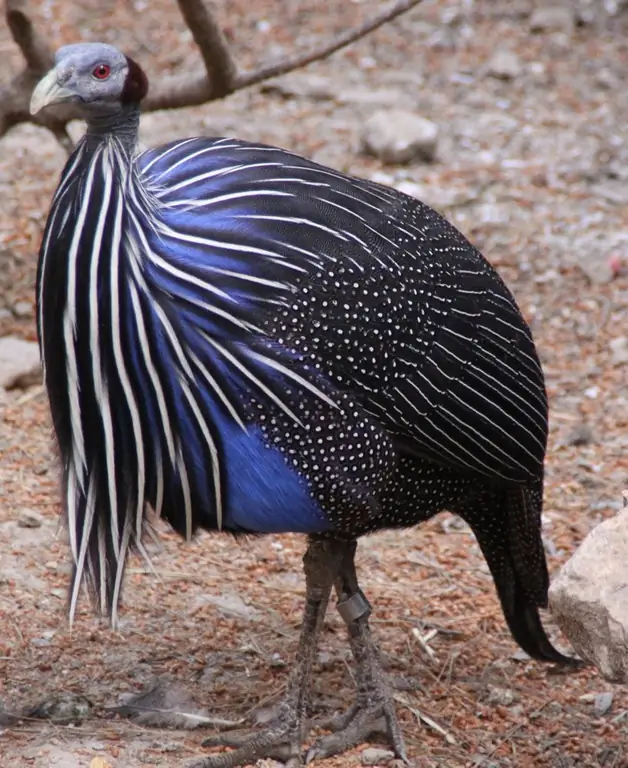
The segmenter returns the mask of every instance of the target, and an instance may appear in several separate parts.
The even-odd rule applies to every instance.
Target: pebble
[[[431,162],[435,159],[439,136],[438,126],[433,122],[414,113],[401,110],[378,110],[366,122],[363,128],[361,139],[362,151],[390,164],[405,164],[415,161]]]
[[[609,345],[611,356],[611,363],[615,366],[620,366],[628,363],[628,337],[624,336],[619,336],[612,340]]]
[[[512,80],[518,77],[522,74],[522,66],[519,58],[515,53],[505,50],[497,50],[489,61],[487,69],[487,74],[494,78],[502,80]]]
[[[369,106],[374,105],[380,108],[387,106],[395,107],[400,105],[407,104],[407,94],[399,89],[392,88],[380,89],[375,89],[363,87],[355,87],[350,89],[345,89],[339,92],[335,99],[338,104],[352,104]]]
[[[515,702],[517,697],[515,692],[511,689],[492,685],[487,686],[487,703],[492,705],[508,707]]]
[[[607,253],[592,251],[582,252],[577,260],[579,268],[592,283],[597,285],[601,285],[609,283],[615,278],[615,271],[609,262]]]
[[[387,765],[396,757],[392,751],[379,748],[367,748],[361,752],[361,763],[365,766],[376,766]]]
[[[30,318],[34,315],[32,303],[27,301],[20,301],[15,303],[12,309],[14,316],[19,319]]]
[[[565,6],[549,6],[536,8],[530,17],[529,24],[530,29],[533,33],[556,32],[570,33],[574,30],[576,23],[576,16],[573,9]]]
[[[614,694],[611,692],[604,692],[596,695],[593,706],[593,709],[596,716],[604,716],[609,712],[613,704]]]
[[[29,529],[42,527],[42,518],[40,514],[34,510],[27,509],[23,509],[18,512],[17,523],[18,527],[23,528],[29,528]]]
[[[336,94],[333,82],[328,78],[312,74],[298,74],[288,75],[271,80],[261,86],[262,93],[277,94],[287,99],[300,98],[316,101],[333,100]]]
[[[589,444],[595,441],[595,436],[592,428],[587,422],[580,422],[572,428],[565,441],[568,446],[579,446]]]
[[[42,377],[39,349],[37,343],[27,341],[11,336],[0,338],[0,388],[9,389],[26,387],[40,382]]]

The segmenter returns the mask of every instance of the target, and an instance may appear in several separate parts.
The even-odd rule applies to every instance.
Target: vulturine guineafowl
[[[294,764],[300,764],[309,681],[319,631],[332,588],[336,591],[357,666],[358,696],[337,734],[317,741],[308,757],[349,748],[369,735],[372,719],[384,715],[396,754],[406,759],[404,742],[368,626],[370,607],[358,584],[353,561],[358,537],[378,529],[412,527],[445,509],[458,513],[474,531],[492,573],[509,628],[518,644],[536,660],[570,663],[548,640],[537,611],[547,603],[548,577],[540,530],[547,429],[547,402],[542,371],[529,330],[510,292],[488,262],[456,229],[426,205],[400,192],[325,168],[288,151],[231,139],[187,138],[138,154],[136,147],[141,103],[148,81],[138,65],[108,44],[77,44],[59,49],[54,67],[32,94],[32,113],[59,102],[74,102],[88,129],[68,161],[53,200],[41,247],[38,277],[38,326],[48,394],[63,467],[63,495],[75,568],[70,603],[73,614],[83,579],[99,607],[115,619],[129,547],[139,547],[148,506],[188,538],[198,529],[254,534],[296,532],[309,536],[305,558],[306,603],[298,653],[278,720],[234,752],[204,759],[205,768],[235,766],[273,752],[279,743],[289,743]]]

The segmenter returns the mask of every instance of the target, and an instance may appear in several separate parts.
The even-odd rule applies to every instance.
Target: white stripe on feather
[[[152,151],[154,152],[154,156],[151,161],[146,164],[142,169],[143,173],[145,173],[157,162],[161,160],[185,145],[198,140],[193,136],[192,138],[185,139],[177,142],[165,149],[155,150],[151,150],[142,153],[138,158],[138,162],[144,154],[148,154],[148,152]]]
[[[296,423],[304,429],[305,426],[291,409],[264,384],[245,366],[231,353],[223,346],[203,332],[199,331],[203,338],[210,344],[227,360],[259,389],[259,391],[273,402]]]
[[[139,352],[142,356],[148,373],[148,378],[155,393],[162,426],[164,433],[170,461],[174,467],[175,461],[175,439],[163,389],[151,352],[151,348],[146,329],[138,291],[135,285],[130,284],[129,288],[136,319],[139,342]],[[137,267],[133,266],[135,280],[138,276],[136,271]],[[163,467],[161,472],[163,484]]]
[[[101,166],[104,180],[103,194],[100,202],[97,221],[91,245],[88,300],[89,304],[89,333],[93,383],[103,429],[105,448],[105,462],[113,546],[117,558],[119,553],[118,500],[115,461],[115,444],[111,407],[108,390],[103,378],[100,342],[100,333],[101,319],[99,309],[99,271],[104,232],[111,201],[112,181],[112,170],[107,153],[103,153]],[[91,531],[84,531],[84,535],[91,536]]]
[[[253,351],[247,351],[247,356],[258,361],[267,367],[277,371],[287,378],[291,379],[301,387],[308,390],[318,398],[333,408],[338,408],[337,404],[321,390],[294,371],[277,361],[260,354]]]
[[[75,617],[80,589],[83,579],[87,549],[89,537],[81,536],[81,544],[75,566],[75,570],[70,597],[69,612],[69,623],[71,627]],[[87,493],[85,503],[84,530],[91,530],[93,525],[95,510],[95,496],[96,476],[93,471],[89,478]]]
[[[260,197],[264,196],[273,197],[295,197],[294,193],[282,192],[275,190],[263,189],[261,190],[254,190],[222,195],[205,199],[199,198],[183,198],[175,200],[170,200],[164,203],[165,207],[170,208],[184,206],[193,209],[201,207],[208,207],[232,200],[238,200],[250,197]],[[172,191],[169,188],[168,192]]]
[[[117,190],[115,205],[115,216],[112,230],[111,251],[111,277],[110,282],[111,304],[111,314],[110,318],[116,374],[124,392],[126,405],[129,410],[133,434],[133,444],[136,450],[137,468],[137,495],[135,511],[125,509],[125,521],[133,511],[137,530],[142,529],[145,506],[146,480],[146,462],[144,440],[140,412],[133,387],[129,376],[122,348],[122,332],[120,324],[121,310],[119,283],[121,272],[120,258],[123,234],[122,229],[125,200],[121,191]],[[120,580],[125,563],[127,543],[124,547],[121,543],[116,576],[116,583]],[[122,537],[127,537],[127,524]],[[112,610],[116,610],[115,600],[112,605]]]

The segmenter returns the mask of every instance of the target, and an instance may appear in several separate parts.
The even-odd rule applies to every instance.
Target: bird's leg
[[[307,753],[306,762],[319,758],[325,758],[348,750],[369,739],[381,737],[388,739],[397,756],[407,763],[406,747],[396,713],[393,697],[380,662],[378,649],[372,637],[368,621],[372,609],[358,584],[354,561],[356,544],[354,541],[345,554],[337,579],[334,584],[338,599],[337,607],[348,628],[349,638],[356,665],[357,698],[355,702],[345,714],[320,724],[324,728],[334,731],[331,735],[323,737],[316,742]]]
[[[255,733],[228,732],[206,740],[204,746],[229,746],[237,748],[234,752],[211,756],[192,763],[188,768],[233,768],[250,763],[265,757],[278,757],[290,766],[301,765],[301,751],[306,729],[306,712],[309,695],[311,672],[317,646],[317,641],[333,585],[338,575],[347,544],[339,540],[311,537],[303,560],[306,583],[306,601],[296,659],[289,678],[286,694],[273,721],[262,731]]]

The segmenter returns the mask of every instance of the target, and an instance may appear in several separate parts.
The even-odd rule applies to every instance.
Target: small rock
[[[286,75],[266,82],[261,88],[262,93],[277,94],[287,99],[302,98],[318,101],[331,100],[335,98],[335,90],[332,83],[328,78],[316,75],[301,73],[302,74]]]
[[[522,68],[521,63],[517,55],[511,51],[503,50],[497,50],[489,61],[487,69],[487,74],[494,78],[504,80],[513,80],[522,74]]]
[[[395,757],[394,753],[389,750],[378,748],[367,748],[361,752],[361,763],[365,766],[373,766],[388,765]]]
[[[473,193],[467,190],[453,187],[437,187],[433,185],[423,185],[410,181],[404,180],[399,182],[395,182],[393,186],[399,191],[423,202],[437,209],[445,209],[464,205],[473,199]]]
[[[588,251],[580,254],[577,260],[578,265],[580,269],[593,284],[600,285],[609,283],[615,278],[616,274],[611,263],[609,262],[607,253],[592,251]]]
[[[627,650],[628,624],[628,590],[626,586],[626,562],[628,558],[628,508],[615,517],[601,523],[589,533],[575,553],[562,569],[550,588],[550,607],[558,625],[579,655],[593,663],[605,678],[613,682],[628,682],[628,655]]]
[[[567,437],[565,443],[570,446],[578,446],[593,443],[595,438],[592,427],[587,422],[580,422],[573,427]]]
[[[23,509],[18,512],[17,523],[20,528],[39,528],[42,524],[42,517],[38,512],[28,509]]]
[[[610,180],[595,184],[591,188],[591,194],[596,197],[600,197],[616,205],[623,206],[628,205],[628,191],[624,180]]]
[[[576,15],[573,9],[565,6],[548,6],[537,8],[530,17],[529,23],[530,29],[533,33],[555,32],[572,33],[576,25]]]
[[[515,692],[511,689],[492,685],[487,685],[487,703],[496,706],[510,706],[515,702],[517,697]]]
[[[618,79],[612,70],[603,67],[595,73],[595,81],[598,86],[606,90],[610,90],[618,87],[619,83]]]
[[[614,339],[608,344],[611,352],[611,361],[614,366],[620,366],[628,363],[628,337],[624,336],[621,336]]]
[[[374,113],[365,123],[361,137],[362,151],[372,155],[386,163],[395,164],[406,164],[414,160],[429,162],[435,160],[439,131],[438,126],[433,122],[413,113],[400,110],[382,110]]]
[[[40,382],[42,375],[39,348],[36,343],[27,341],[11,336],[0,338],[0,387],[8,390],[16,388],[23,388]]]
[[[610,710],[613,704],[614,694],[611,692],[602,692],[604,693],[597,694],[594,701],[593,708],[595,715],[600,717],[606,715]]]
[[[31,303],[27,301],[18,301],[12,308],[14,316],[21,319],[25,318],[29,318],[33,316],[33,307]]]
[[[393,88],[382,89],[356,88],[342,90],[335,97],[335,101],[340,104],[347,104],[372,105],[380,108],[388,106],[392,107],[407,104],[407,94],[400,90]]]
[[[251,621],[258,621],[262,618],[259,610],[247,605],[239,595],[226,593],[219,595],[203,595],[203,602],[214,604],[224,614],[228,616],[234,616]]]

